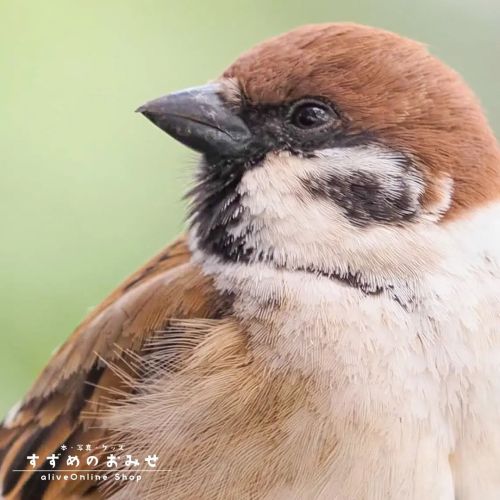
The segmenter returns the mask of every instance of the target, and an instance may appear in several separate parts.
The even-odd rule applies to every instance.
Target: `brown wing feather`
[[[189,262],[190,254],[185,239],[181,238],[168,247],[122,284],[89,315],[56,353],[42,372],[25,398],[15,416],[0,428],[0,475],[4,497],[9,498],[67,498],[93,492],[96,486],[91,482],[85,483],[40,481],[40,474],[14,471],[30,468],[26,457],[34,452],[39,456],[38,467],[44,469],[42,461],[53,452],[58,452],[61,444],[90,442],[102,439],[107,430],[99,426],[99,416],[110,400],[118,400],[126,396],[131,386],[130,379],[139,376],[133,365],[124,353],[140,353],[145,341],[157,332],[166,328],[171,318],[212,318],[220,314],[222,305],[209,280],[201,274],[199,268]]]

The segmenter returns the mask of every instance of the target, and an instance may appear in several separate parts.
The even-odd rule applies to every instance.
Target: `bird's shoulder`
[[[46,489],[67,488],[70,482],[41,482],[38,474],[21,471],[29,468],[26,456],[34,454],[40,457],[37,467],[42,469],[45,458],[54,452],[64,454],[59,448],[63,443],[68,449],[77,443],[96,442],[105,438],[106,428],[98,421],[106,407],[128,397],[132,386],[130,381],[141,376],[136,360],[140,359],[149,341],[167,330],[172,320],[188,319],[193,323],[223,316],[223,300],[213,287],[210,279],[203,275],[199,267],[190,262],[191,253],[183,236],[161,252],[125,281],[89,314],[63,345],[57,350],[19,406],[5,421],[0,430],[0,476],[4,495],[8,498],[46,498]],[[71,487],[83,492],[94,487],[91,483],[76,483]],[[48,498],[67,493],[53,491]]]

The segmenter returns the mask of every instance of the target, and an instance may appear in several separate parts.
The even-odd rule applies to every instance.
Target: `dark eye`
[[[333,111],[325,104],[317,102],[306,102],[296,105],[293,109],[290,118],[290,122],[296,127],[304,129],[318,128],[328,123],[332,119]]]

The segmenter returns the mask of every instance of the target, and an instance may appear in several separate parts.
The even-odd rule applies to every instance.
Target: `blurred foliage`
[[[205,82],[217,75],[243,50],[265,38],[304,23],[346,20],[380,26],[426,42],[433,52],[461,72],[482,99],[494,128],[500,130],[500,101],[497,96],[500,77],[500,3],[496,0],[360,0],[356,2],[324,0],[179,1],[167,0],[87,0],[83,2],[23,0],[0,0],[0,170],[0,227],[1,233],[0,256],[0,414],[21,396],[56,346],[62,342],[91,307],[99,302],[110,289],[181,230],[184,210],[181,197],[189,179],[195,156],[132,111],[138,104],[168,91]]]

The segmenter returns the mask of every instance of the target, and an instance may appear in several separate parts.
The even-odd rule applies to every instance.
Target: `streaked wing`
[[[0,475],[4,497],[9,498],[35,499],[40,498],[63,498],[97,494],[94,481],[40,481],[40,473],[33,473],[26,457],[34,453],[39,456],[38,469],[50,469],[44,458],[54,453],[61,453],[61,464],[66,452],[59,450],[63,443],[70,449],[81,443],[100,442],[106,435],[106,430],[99,422],[99,417],[110,403],[127,397],[131,388],[130,379],[141,376],[131,361],[134,356],[140,356],[145,343],[159,331],[165,331],[172,319],[193,318],[214,318],[221,314],[221,300],[214,291],[208,278],[204,277],[198,268],[189,262],[190,254],[184,239],[179,239],[128,279],[90,314],[56,353],[40,375],[16,412],[0,429]],[[80,453],[80,461],[85,463],[85,456]]]

